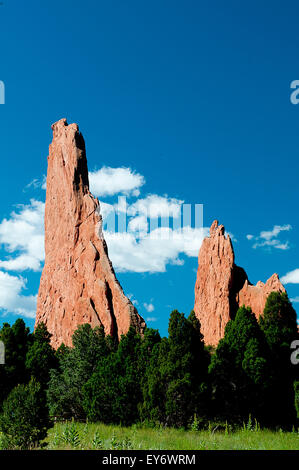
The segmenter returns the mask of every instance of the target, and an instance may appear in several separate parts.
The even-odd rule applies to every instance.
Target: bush
[[[47,435],[47,432],[51,425],[43,391],[41,390],[41,386],[33,377],[27,385],[20,384],[12,390],[3,404],[3,411],[0,417],[0,428],[4,436],[3,442],[6,443],[5,447],[20,449],[30,449],[37,446]]]

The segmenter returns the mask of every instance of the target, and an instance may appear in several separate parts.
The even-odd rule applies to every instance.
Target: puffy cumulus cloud
[[[100,202],[100,211],[104,219],[120,213],[127,222],[127,230],[122,232],[104,228],[104,234],[108,247],[111,260],[116,271],[143,273],[141,272],[165,272],[168,264],[180,266],[184,264],[184,259],[180,256],[197,257],[203,239],[210,231],[206,228],[191,228],[188,222],[184,221],[186,226],[182,228],[174,228],[179,226],[183,201],[163,195],[152,194],[139,199],[140,189],[145,183],[144,177],[129,168],[115,168],[105,167],[101,169],[90,173],[90,183],[93,194],[100,197],[120,195],[118,202],[109,203]],[[8,274],[9,271],[20,272],[27,270],[40,271],[44,260],[44,202],[31,199],[30,204],[17,206],[16,210],[0,222],[0,244],[7,253],[0,258],[0,309],[5,312],[10,312],[30,318],[34,318],[36,309],[36,295],[26,295],[25,289],[27,280],[20,276]],[[25,189],[46,189],[46,177],[39,180],[35,179],[30,182]],[[176,219],[175,227],[158,227],[158,218],[171,218]],[[154,306],[151,302],[143,304],[143,308],[148,312],[154,311]],[[135,201],[128,206],[125,196],[135,196]],[[147,321],[156,321],[155,317],[149,317]],[[132,302],[137,305],[137,300],[132,297]],[[156,222],[151,225],[148,219]]]
[[[45,205],[43,202],[32,199],[29,205],[22,205],[18,206],[19,212],[12,212],[9,219],[4,219],[0,224],[0,244],[4,245],[6,250],[11,253],[17,252],[17,255],[0,260],[0,267],[10,271],[23,271],[27,269],[38,271],[41,269],[41,264],[44,259],[44,209]]]
[[[138,197],[140,189],[145,182],[145,178],[130,168],[116,168],[104,167],[99,170],[90,173],[91,191],[97,196],[111,196],[119,195],[118,202],[106,203],[101,200],[100,211],[104,220],[104,233],[113,265],[117,271],[148,272],[165,272],[167,264],[180,266],[184,264],[184,259],[180,256],[197,257],[204,236],[208,235],[208,229],[198,228],[191,228],[189,222],[184,221],[186,226],[182,229],[178,228],[182,212],[182,205],[184,201],[164,195],[151,194],[145,197]],[[40,271],[44,260],[44,202],[32,199],[28,205],[21,205],[9,217],[0,223],[0,242],[6,250],[7,254],[0,259],[0,269],[19,272],[26,270]],[[164,223],[166,218],[173,218],[177,222],[174,228],[164,227],[158,227],[158,218],[165,218],[162,225],[169,225]],[[117,215],[123,214],[125,231],[121,231],[118,224],[114,224],[112,219]],[[45,187],[46,180],[44,176],[39,180],[33,180],[27,187]],[[126,200],[126,194],[137,198],[129,205]],[[105,228],[105,219],[111,217],[112,223]],[[114,232],[117,226],[118,232]]]
[[[5,272],[0,271],[0,309],[6,313],[13,313],[29,318],[35,318],[36,307],[36,303],[37,297],[32,295],[27,296],[22,294],[22,290],[26,288],[26,279],[17,276],[13,276]]]
[[[145,185],[145,180],[143,176],[135,172],[130,168],[119,168],[103,167],[99,170],[89,172],[90,189],[93,194],[98,197],[112,196],[116,194],[124,194],[128,195],[139,196],[141,186]]]
[[[146,217],[142,215],[140,216],[138,216],[131,219],[130,220],[128,224],[128,231],[131,232],[136,232],[140,234],[146,234],[148,231],[149,225]]]
[[[281,278],[281,282],[284,284],[299,284],[299,268],[289,272]]]
[[[156,194],[151,194],[144,198],[136,199],[135,203],[129,204],[125,196],[119,196],[117,202],[111,204],[100,201],[100,211],[104,218],[108,216],[112,213],[117,214],[123,214],[125,213],[128,218],[139,217],[138,223],[142,222],[143,227],[147,219],[170,218],[176,219],[180,218],[184,201],[173,198],[169,198],[168,196],[160,196]]]
[[[14,258],[10,258],[6,260],[2,261],[0,259],[0,267],[9,271],[23,271],[27,270],[38,271],[41,269],[40,262],[38,259],[29,255],[21,255]]]
[[[184,201],[173,198],[170,198],[166,196],[160,196],[155,194],[151,194],[145,198],[139,199],[128,207],[128,214],[131,215],[142,214],[150,218],[167,217],[171,217],[176,218],[180,216],[181,211],[181,207]]]
[[[103,216],[104,236],[107,242],[110,258],[116,271],[125,272],[165,272],[168,264],[181,266],[185,263],[181,255],[185,255],[189,257],[197,257],[203,238],[209,234],[208,228],[191,228],[188,224],[182,228],[170,228],[171,222],[165,226],[158,226],[158,218],[172,219],[179,223],[181,219],[183,201],[165,196],[153,194],[144,198],[138,199],[133,204],[128,204],[125,197],[119,197],[118,202],[110,204],[100,202],[101,212]]]
[[[272,230],[266,231],[261,231],[259,235],[256,236],[249,234],[245,237],[250,241],[254,241],[253,245],[252,245],[254,249],[264,247],[269,249],[273,248],[281,250],[288,250],[290,247],[289,241],[281,241],[278,237],[280,233],[286,231],[290,231],[293,227],[289,224],[284,225],[275,225]]]
[[[117,233],[113,232],[104,232],[104,236],[107,242],[110,258],[116,271],[123,272],[129,271],[134,272],[166,272],[166,264],[182,265],[185,261],[178,256],[183,254],[189,257],[197,257],[203,238],[209,234],[208,228],[202,228],[198,229],[189,227],[174,230],[170,228],[160,227],[140,238],[136,237],[136,234],[132,232]]]
[[[137,200],[133,209],[129,206],[125,207],[122,201],[115,205],[101,202],[100,206],[102,215],[106,217],[113,212],[127,209],[127,214],[137,214],[128,216],[128,226],[126,232],[117,233],[113,230],[104,232],[109,251],[109,255],[116,271],[147,272],[165,272],[167,264],[180,266],[184,264],[181,254],[191,257],[197,257],[202,240],[208,233],[208,229],[194,229],[188,226],[181,229],[173,229],[166,227],[158,227],[151,231],[145,214],[137,212],[137,206],[142,212],[152,205],[154,217],[169,215],[178,216],[182,201],[156,195],[152,195],[147,198]],[[3,220],[0,224],[0,243],[13,255],[0,260],[0,268],[10,271],[22,271],[27,270],[40,271],[44,258],[44,203],[32,199],[29,205],[20,205],[17,212],[13,212],[9,218]]]

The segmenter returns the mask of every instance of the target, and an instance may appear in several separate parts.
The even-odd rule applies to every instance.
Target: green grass
[[[128,428],[117,426],[110,426],[99,423],[95,424],[70,423],[66,424],[57,424],[49,431],[46,448],[55,450],[70,449],[86,450],[90,449],[117,450],[125,450],[130,449],[141,450],[299,450],[299,431],[288,432],[264,430],[251,430],[245,429],[234,432],[190,431],[167,428],[156,429],[134,426]]]

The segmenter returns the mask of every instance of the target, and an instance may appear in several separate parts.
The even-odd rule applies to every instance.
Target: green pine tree
[[[271,382],[271,390],[268,397],[265,410],[268,416],[268,422],[272,425],[291,426],[294,422],[296,418],[296,414],[294,404],[294,382],[297,377],[298,380],[298,366],[292,364],[290,359],[291,353],[290,347],[292,342],[298,338],[298,334],[296,317],[296,313],[291,304],[286,293],[272,292],[268,297],[263,314],[259,320],[260,327],[264,334],[270,351],[270,358],[269,373],[272,377]]]
[[[84,387],[84,408],[89,420],[126,425],[130,425],[138,420],[138,405],[141,400],[141,377],[139,367],[139,356],[141,337],[132,326],[128,333],[122,336],[117,350],[106,357],[101,358],[98,363],[97,368]]]
[[[175,310],[171,314],[169,324],[169,337],[156,344],[153,350],[149,365],[146,372],[146,378],[143,388],[143,396],[142,417],[150,421],[159,422],[169,426],[186,427],[191,423],[195,413],[203,419],[207,409],[207,371],[209,359],[209,355],[205,350],[199,322],[192,311],[187,320],[183,314]]]
[[[31,341],[31,336],[28,328],[22,319],[17,319],[13,326],[11,326],[5,322],[0,330],[0,340],[3,341],[5,348],[5,365],[1,365],[0,370],[0,381],[1,385],[0,390],[0,409],[4,399],[8,396],[9,393],[16,385],[26,383],[30,377],[25,365],[27,351]]]
[[[26,363],[25,361],[26,368],[31,376],[36,378],[36,379],[41,385],[44,390],[45,390],[48,384],[50,376],[50,369],[57,368],[58,362],[55,355],[55,351],[50,344],[51,336],[44,323],[39,323],[36,328],[33,334],[30,346],[26,355]]]
[[[47,436],[47,431],[52,425],[49,416],[45,400],[45,396],[41,386],[33,377],[27,385],[22,384],[17,386],[12,390],[3,404],[3,411],[0,417],[0,431],[4,434],[6,442],[9,448],[28,449],[35,447]]]
[[[224,338],[220,340],[209,369],[209,373],[213,392],[213,406],[216,417],[230,421],[242,422],[248,418],[249,414],[261,420],[263,413],[263,409],[270,383],[268,375],[268,347],[255,317],[250,308],[243,307],[239,308],[234,319],[226,325]]]
[[[57,350],[56,355],[59,364],[58,369],[51,369],[49,385],[47,392],[48,402],[51,416],[59,416],[69,418],[84,419],[86,416],[83,405],[83,387],[95,371],[99,360],[108,355],[115,346],[114,342],[109,337],[105,337],[104,329],[96,327],[93,330],[89,324],[85,324],[79,326],[73,335],[73,349],[63,345]]]

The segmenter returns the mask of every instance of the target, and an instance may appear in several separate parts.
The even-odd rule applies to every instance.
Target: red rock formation
[[[194,310],[197,317],[200,321],[206,344],[208,344],[216,346],[218,342],[224,335],[225,326],[229,320],[233,318],[239,306],[245,305],[251,307],[254,314],[258,317],[263,311],[268,295],[273,291],[286,292],[276,273],[264,285],[260,280],[255,287],[249,282],[245,271],[234,264],[234,253],[232,243],[229,235],[225,236],[224,225],[218,225],[218,221],[214,221],[210,229],[210,237],[206,237],[203,242],[199,252],[197,278],[195,288],[195,301]]]
[[[260,281],[255,285],[257,286],[252,285],[246,280],[242,288],[237,295],[237,301],[239,305],[250,306],[257,318],[262,314],[265,306],[266,300],[270,293],[274,291],[281,292],[286,292],[284,287],[281,283],[277,274],[275,273],[269,278],[265,284]]]
[[[88,172],[84,140],[76,124],[69,124],[63,119],[52,125],[53,141],[49,148],[45,218],[45,249],[46,257],[38,295],[36,325],[43,320],[52,336],[52,345],[57,348],[62,342],[67,345],[72,345],[71,336],[79,324],[88,323],[93,327],[103,325],[106,333],[119,337],[127,332],[131,324],[141,333],[146,325],[130,301],[125,295],[116,277],[108,255],[107,247],[102,234],[101,225],[102,220],[99,214],[99,201],[93,197],[89,190]]]
[[[234,263],[234,254],[232,244],[229,236],[225,238],[223,225],[218,226],[217,221],[214,221],[210,229],[210,237],[206,237],[203,241],[199,253],[197,278],[195,288],[195,303],[194,310],[201,323],[202,332],[207,344],[217,344],[218,340],[224,335],[224,329],[226,324],[230,318],[230,304],[229,300],[232,281],[232,275]]]

